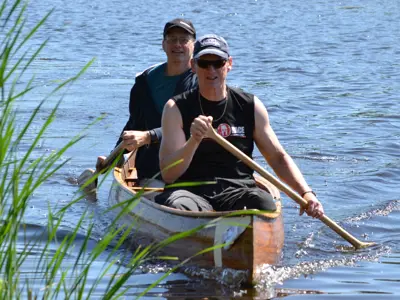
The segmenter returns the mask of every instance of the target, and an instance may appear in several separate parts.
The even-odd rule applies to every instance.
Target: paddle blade
[[[78,177],[77,181],[79,186],[82,186],[87,182],[94,176],[95,172],[93,169],[87,169],[82,172],[82,174]],[[95,183],[93,182],[88,185]],[[93,187],[96,188],[96,185]]]
[[[97,199],[97,185],[98,179],[93,177],[95,177],[96,176],[96,172],[94,170],[90,169],[86,169],[78,178],[78,185],[81,187],[86,199],[92,201],[96,201]]]
[[[373,242],[361,242],[358,244],[353,246],[357,249],[360,249],[369,247],[377,245],[377,243]]]

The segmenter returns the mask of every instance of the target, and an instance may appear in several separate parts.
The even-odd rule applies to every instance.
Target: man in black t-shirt
[[[272,210],[276,209],[272,197],[266,192],[257,187],[253,178],[253,171],[243,163],[208,137],[207,132],[211,126],[221,135],[250,157],[252,156],[254,141],[266,160],[278,176],[308,201],[306,212],[313,217],[322,217],[324,209],[306,182],[303,176],[291,157],[286,153],[275,134],[269,122],[268,112],[260,100],[254,95],[226,86],[227,73],[232,69],[232,58],[229,54],[229,48],[225,39],[216,35],[206,35],[196,41],[191,65],[198,78],[199,87],[172,98],[165,104],[162,120],[163,138],[160,149],[160,166],[165,183],[212,181],[211,184],[179,188],[170,188],[156,198],[157,202],[174,208],[197,211],[249,209]],[[171,167],[167,167],[180,160],[183,161]]]

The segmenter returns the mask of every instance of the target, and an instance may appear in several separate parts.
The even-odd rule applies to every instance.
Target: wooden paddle
[[[164,190],[164,188],[158,187],[160,188],[154,187],[142,187],[139,186],[135,187],[130,187],[131,190],[136,191],[141,191],[143,190],[145,192],[163,192]]]
[[[101,172],[99,171],[105,171],[103,170],[99,170],[87,169],[82,172],[82,174],[78,177],[77,182],[80,187],[84,186],[82,190],[86,193],[85,194],[89,195],[91,199],[95,199],[96,197],[97,181],[98,183],[97,177]],[[104,166],[108,167],[118,156],[121,152],[123,150],[122,143],[122,142],[116,146],[113,150],[106,158],[104,162]],[[89,182],[86,186],[84,185],[88,182]],[[93,179],[91,179],[95,177],[97,178]]]
[[[259,173],[262,176],[273,184],[285,193],[302,207],[306,209],[308,202],[300,196],[292,189],[269,173],[240,150],[233,145],[228,141],[218,134],[217,134],[213,128],[206,134],[214,140],[225,149],[242,161],[248,166]],[[328,226],[357,249],[365,248],[373,245],[377,243],[371,242],[364,242],[360,241],[346,231],[336,223],[324,214],[320,219],[324,223]]]

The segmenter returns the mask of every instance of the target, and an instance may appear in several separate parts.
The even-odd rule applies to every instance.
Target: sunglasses
[[[208,60],[196,59],[196,61],[197,65],[201,68],[206,69],[210,66],[212,66],[216,69],[218,69],[222,67],[226,64],[227,60],[222,59],[220,60],[214,60],[212,61]]]

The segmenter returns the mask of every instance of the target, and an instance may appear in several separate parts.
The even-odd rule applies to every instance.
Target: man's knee
[[[275,211],[277,208],[274,200],[271,194],[259,188],[256,188],[251,190],[248,194],[248,202],[251,207],[247,207],[249,208],[253,208],[263,210],[268,210]]]
[[[186,198],[180,198],[176,199],[168,201],[168,206],[176,209],[188,211],[199,211],[196,204],[192,199]]]
[[[188,191],[184,190],[179,190],[173,192],[167,200],[164,205],[177,209],[181,210],[190,211],[212,211],[213,209],[211,205],[204,199]]]

